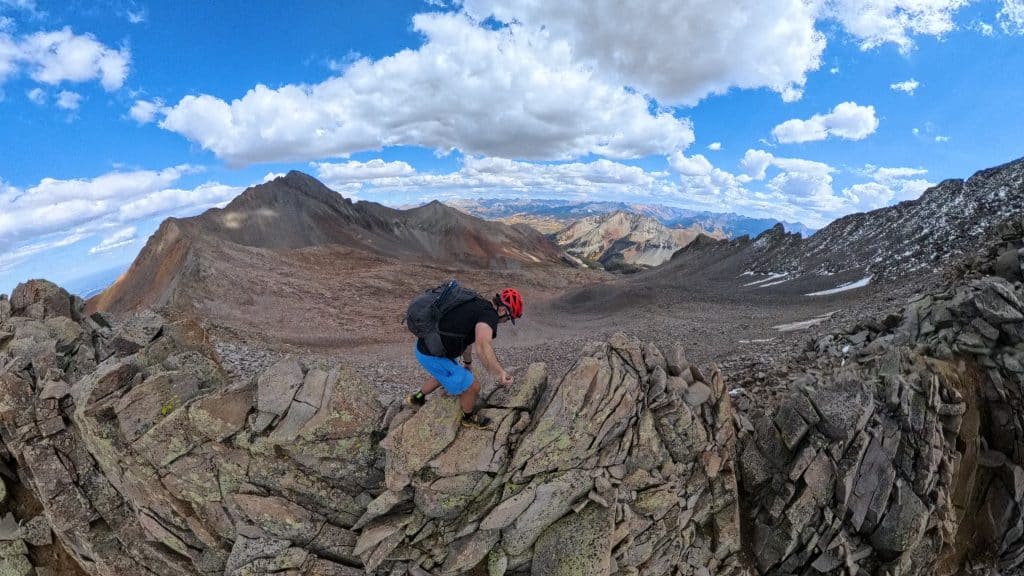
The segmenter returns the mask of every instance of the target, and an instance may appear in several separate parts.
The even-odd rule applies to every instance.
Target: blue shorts
[[[420,364],[430,375],[436,379],[449,394],[458,395],[464,392],[471,386],[474,376],[472,372],[457,363],[453,359],[432,356],[421,353],[414,344],[415,355]]]

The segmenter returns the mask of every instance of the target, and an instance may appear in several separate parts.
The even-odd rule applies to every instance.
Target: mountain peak
[[[267,184],[274,184],[279,182],[289,188],[303,193],[309,196],[320,199],[330,198],[334,200],[339,198],[350,202],[339,193],[329,188],[320,181],[310,175],[300,171],[292,170],[287,173],[284,177],[280,177]]]
[[[319,185],[323,184],[310,175],[297,170],[290,170],[282,179],[287,182],[306,183],[314,183]]]

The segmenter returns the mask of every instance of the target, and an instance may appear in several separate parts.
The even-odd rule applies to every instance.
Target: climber
[[[472,371],[472,351],[475,344],[478,356],[486,368],[496,377],[499,384],[505,386],[513,384],[513,377],[503,369],[497,359],[492,346],[492,341],[497,335],[497,325],[506,321],[513,323],[523,315],[523,301],[519,292],[512,288],[506,288],[494,296],[490,302],[472,292],[461,288],[453,281],[455,288],[464,301],[445,311],[436,322],[436,331],[440,336],[439,342],[443,345],[442,354],[430,354],[427,338],[419,337],[414,348],[416,358],[428,374],[427,380],[417,393],[407,396],[406,403],[414,407],[424,406],[426,396],[441,386],[450,394],[459,396],[459,403],[463,412],[461,422],[464,427],[487,428],[492,420],[488,417],[474,412],[476,398],[480,388]],[[461,366],[455,361],[460,355],[463,361]]]

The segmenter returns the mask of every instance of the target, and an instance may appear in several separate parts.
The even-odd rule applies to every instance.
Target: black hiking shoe
[[[469,414],[464,413],[461,422],[462,427],[481,429],[487,429],[490,425],[492,421],[489,417],[477,413]]]
[[[424,406],[426,400],[426,396],[418,392],[413,394],[408,395],[405,399],[405,404],[410,407],[417,408]]]

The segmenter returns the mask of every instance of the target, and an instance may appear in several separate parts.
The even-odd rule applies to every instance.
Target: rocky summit
[[[679,343],[647,342],[622,333],[587,346],[564,374],[552,374],[539,362],[519,371],[514,387],[485,387],[479,404],[494,422],[488,430],[461,428],[456,400],[435,393],[418,411],[382,402],[344,363],[289,356],[244,382],[227,378],[202,326],[146,312],[118,322],[101,313],[85,316],[82,302],[49,282],[32,281],[0,301],[0,433],[4,452],[0,574],[160,574],[457,575],[964,574],[1010,573],[1024,565],[1024,219],[1005,221],[940,292],[919,296],[899,312],[816,338],[777,375],[730,385],[715,366],[692,366]]]

